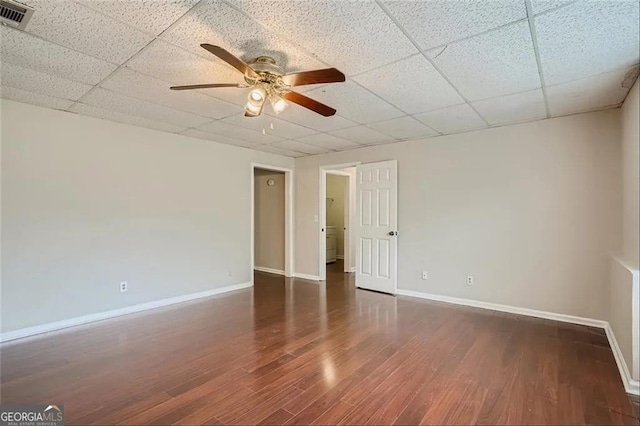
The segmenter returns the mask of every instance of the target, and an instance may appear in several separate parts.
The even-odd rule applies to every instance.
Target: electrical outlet
[[[472,285],[474,284],[474,280],[473,276],[467,276],[467,285]]]
[[[422,278],[423,280],[427,280],[428,279],[428,275],[427,271],[422,271]]]
[[[120,292],[126,292],[128,289],[128,283],[127,281],[123,281],[121,282],[120,283]]]

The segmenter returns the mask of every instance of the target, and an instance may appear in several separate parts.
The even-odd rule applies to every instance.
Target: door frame
[[[294,219],[294,169],[258,163],[251,163],[250,168],[250,236],[250,281],[252,286],[254,282],[255,254],[255,170],[258,169],[285,173],[285,228],[284,243],[285,247],[284,272],[285,277],[293,277],[294,255],[293,221]]]
[[[358,166],[361,162],[354,162],[319,166],[319,208],[317,233],[319,242],[318,265],[318,276],[320,281],[326,281],[326,178],[327,174],[334,174],[348,176],[348,185],[349,189],[348,193],[349,205],[351,204],[352,197],[355,197],[355,193],[352,193],[351,177],[348,173],[340,172],[340,169]],[[353,212],[349,211],[349,215],[345,219],[349,236],[349,248],[351,240],[354,236],[351,230],[351,219]],[[351,267],[356,265],[348,265],[351,271]],[[345,252],[345,258],[348,255]],[[345,265],[348,264],[345,259]]]

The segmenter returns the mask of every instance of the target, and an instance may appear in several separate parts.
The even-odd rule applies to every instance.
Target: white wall
[[[640,272],[632,269],[619,259],[612,257],[610,266],[609,315],[608,319],[627,369],[629,379],[638,381],[640,369],[640,309],[639,305],[640,291]]]
[[[622,196],[621,207],[622,239],[621,250],[615,252],[611,259],[611,270],[609,296],[609,321],[629,373],[630,380],[640,381],[640,291],[639,250],[640,215],[639,211],[640,159],[640,91],[639,84],[637,80],[624,102],[621,112],[621,138],[622,142],[621,153],[621,178]]]
[[[308,188],[318,188],[319,166],[356,161],[367,162],[397,159],[399,163],[399,187],[398,288],[601,319],[607,316],[609,255],[620,243],[620,110],[609,110],[461,134],[296,159],[296,273],[318,275],[318,225],[313,219],[318,212],[318,193]],[[465,275],[475,275],[475,286],[466,286]],[[429,271],[429,281],[421,280],[421,270]]]
[[[332,226],[336,227],[337,241],[337,256],[344,256],[344,238],[345,216],[345,203],[348,189],[347,185],[348,181],[348,177],[329,174],[327,174],[326,181],[326,196],[328,199],[326,205],[326,222],[327,226]],[[329,199],[334,199],[331,203]]]
[[[256,169],[254,177],[255,181],[254,192],[255,201],[254,205],[255,213],[254,218],[255,222],[254,257],[255,266],[284,272],[285,266],[285,174],[280,172]],[[275,181],[273,186],[266,185],[269,180]]]
[[[252,162],[292,168],[292,159],[259,152],[8,101],[2,99],[2,332],[147,302],[250,281],[250,183]],[[117,285],[123,280],[129,281],[129,292],[120,293]]]
[[[640,215],[639,204],[640,182],[640,119],[640,84],[637,80],[628,95],[622,108],[622,165],[623,207],[622,211],[623,235],[623,260],[636,269],[640,268],[639,240],[640,230]]]
[[[616,339],[621,350],[623,356],[628,366],[632,365],[633,358],[632,353],[632,338],[631,327],[633,315],[631,307],[632,291],[632,286],[628,284],[631,282],[632,278],[630,271],[618,262],[612,262],[611,267],[610,313],[609,320],[610,324],[616,335]],[[624,330],[628,330],[628,332],[621,332]]]

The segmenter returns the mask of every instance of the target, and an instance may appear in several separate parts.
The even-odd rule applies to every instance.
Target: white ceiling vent
[[[35,9],[13,0],[0,0],[0,22],[1,24],[17,28],[17,29],[24,30]]]

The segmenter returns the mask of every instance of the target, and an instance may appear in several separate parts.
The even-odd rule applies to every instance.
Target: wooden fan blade
[[[195,85],[173,86],[169,88],[172,90],[191,90],[195,89],[214,88],[222,88],[229,87],[240,88],[247,87],[242,85],[236,84],[199,84]]]
[[[283,76],[281,81],[290,86],[297,86],[323,83],[344,82],[345,80],[345,75],[335,68],[329,68],[325,69],[322,69],[289,74]]]
[[[258,74],[254,71],[243,61],[221,47],[208,44],[204,43],[206,44],[201,44],[201,47],[218,57],[240,71],[242,74],[257,78]]]
[[[293,102],[310,110],[327,117],[335,114],[336,110],[330,107],[308,97],[296,92],[290,91],[282,94],[282,97],[289,101]]]

